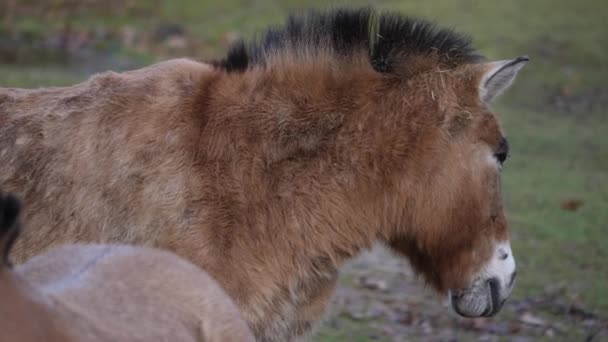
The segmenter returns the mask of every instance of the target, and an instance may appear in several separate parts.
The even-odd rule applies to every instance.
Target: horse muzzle
[[[492,259],[485,266],[469,287],[461,290],[450,290],[450,298],[453,309],[460,315],[466,317],[487,317],[495,315],[500,311],[513,289],[516,276],[516,267],[510,246],[507,242],[498,245]]]

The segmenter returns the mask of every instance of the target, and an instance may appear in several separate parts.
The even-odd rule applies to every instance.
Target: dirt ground
[[[608,341],[608,320],[587,310],[576,302],[576,298],[565,298],[561,289],[548,286],[541,297],[511,297],[499,314],[491,318],[468,319],[460,317],[451,310],[448,298],[437,295],[413,273],[405,260],[396,256],[382,246],[377,246],[346,265],[342,272],[340,285],[334,297],[326,320],[314,340],[330,341],[337,340],[434,341],[516,341],[520,342],[544,340],[583,341]]]

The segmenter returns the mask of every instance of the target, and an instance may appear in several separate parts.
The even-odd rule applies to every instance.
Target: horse
[[[21,206],[15,196],[1,194],[0,199],[0,251],[3,257],[0,263],[0,341],[47,341],[51,342],[94,341],[255,341],[253,335],[233,302],[215,281],[207,274],[192,264],[168,252],[150,248],[119,245],[65,245],[37,256],[13,269],[7,256],[20,229],[17,221]]]
[[[104,72],[76,85],[57,88],[0,90],[0,186],[24,197],[30,208],[24,222],[39,228],[25,233],[13,252],[19,262],[59,243],[84,242],[133,244],[167,249],[203,268],[216,279],[238,306],[258,340],[285,341],[309,334],[323,316],[343,263],[378,243],[386,245],[398,255],[407,258],[414,269],[438,294],[448,296],[456,313],[469,317],[496,315],[512,291],[517,272],[501,198],[501,174],[509,146],[491,103],[512,84],[529,57],[488,61],[475,50],[469,38],[425,20],[367,8],[339,9],[292,14],[284,25],[272,28],[256,39],[237,42],[222,59],[199,61],[178,58],[128,72]]]

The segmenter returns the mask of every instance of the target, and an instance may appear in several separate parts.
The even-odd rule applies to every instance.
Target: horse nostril
[[[510,279],[508,287],[512,287],[514,283],[517,273],[518,272],[514,271],[511,276]]]

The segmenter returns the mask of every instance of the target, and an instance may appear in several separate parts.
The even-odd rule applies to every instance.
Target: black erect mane
[[[20,226],[18,221],[21,209],[21,203],[14,195],[10,194],[0,193],[0,268],[11,265],[8,259],[8,255],[15,241],[19,234]]]
[[[422,56],[435,53],[439,58],[439,63],[452,67],[462,64],[475,62],[480,59],[471,45],[471,40],[448,29],[439,28],[427,21],[408,17],[395,13],[377,13],[368,7],[361,9],[337,9],[325,12],[311,11],[303,15],[291,15],[284,26],[269,29],[256,41],[250,44],[240,41],[233,45],[225,58],[215,63],[215,65],[229,72],[242,72],[254,65],[268,65],[268,56],[281,54],[286,51],[290,53],[322,51],[331,53],[337,56],[347,56],[364,51],[368,52],[370,63],[377,72],[389,73],[394,69],[395,63],[406,63],[408,56]]]

